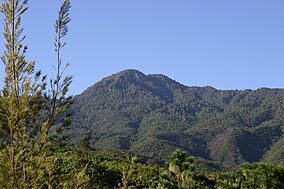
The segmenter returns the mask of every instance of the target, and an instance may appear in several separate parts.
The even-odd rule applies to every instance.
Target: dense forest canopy
[[[165,162],[175,148],[179,148],[195,156],[232,168],[246,161],[251,162],[259,161],[274,162],[280,162],[284,156],[283,142],[284,100],[284,90],[264,88],[253,90],[217,90],[211,87],[187,87],[163,75],[158,74],[146,75],[136,70],[126,70],[105,78],[74,98],[74,104],[71,109],[73,120],[71,128],[67,133],[72,135],[72,142],[77,143],[86,133],[91,132],[91,144],[96,149],[119,149],[126,150],[139,155],[149,157],[149,161],[160,162]]]

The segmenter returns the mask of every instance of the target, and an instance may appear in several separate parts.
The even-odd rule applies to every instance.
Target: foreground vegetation
[[[28,9],[28,0],[3,0],[0,8],[4,18],[3,24],[4,28],[5,49],[1,59],[5,67],[4,84],[3,89],[0,90],[0,188],[8,189],[45,188],[54,188],[54,178],[57,174],[53,171],[58,167],[57,163],[60,158],[53,149],[63,141],[62,131],[70,124],[70,116],[66,112],[72,103],[71,98],[67,96],[68,88],[71,83],[72,77],[68,76],[64,76],[64,70],[69,65],[63,63],[61,57],[61,51],[65,44],[62,40],[68,31],[67,25],[70,21],[69,17],[70,1],[65,0],[62,5],[55,23],[55,38],[54,45],[57,61],[54,67],[56,72],[48,84],[46,80],[47,76],[42,76],[40,71],[36,71],[35,66],[35,61],[27,61],[25,56],[28,48],[24,43],[25,38],[21,24],[22,20],[22,16]],[[57,183],[64,188],[78,188],[84,181],[81,170],[73,169],[72,177],[62,178]]]
[[[47,157],[49,160],[49,164],[45,166],[49,174],[42,175],[42,180],[48,180],[48,188],[75,188],[90,189],[88,188],[107,189],[117,188],[124,189],[137,189],[141,188],[156,189],[211,189],[220,188],[218,189],[247,188],[263,189],[270,188],[284,188],[284,169],[279,166],[263,163],[245,163],[238,169],[228,172],[199,173],[203,170],[193,166],[194,159],[180,150],[176,150],[163,167],[141,163],[138,156],[129,156],[121,152],[112,153],[104,151],[92,152],[87,152],[83,146],[76,149],[64,146],[60,148],[56,148],[51,155]],[[47,185],[43,183],[42,185],[33,186],[33,188],[47,188]]]

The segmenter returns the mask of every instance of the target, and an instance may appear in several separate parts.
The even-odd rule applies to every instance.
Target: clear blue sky
[[[69,28],[69,34],[66,39],[67,47],[64,51],[64,60],[69,61],[71,65],[68,72],[75,77],[71,89],[71,94],[78,94],[104,77],[129,68],[137,69],[147,74],[152,73],[159,73],[164,74],[183,84],[190,86],[212,86],[218,89],[254,89],[262,87],[279,88],[284,88],[284,0],[278,0],[146,0],[72,0],[71,21]],[[56,60],[53,48],[54,31],[53,26],[61,1],[47,0],[30,0],[29,4],[30,8],[24,19],[27,38],[26,42],[29,46],[28,58],[36,60],[39,68],[46,74],[52,75],[52,65]],[[1,38],[0,50],[3,50],[3,39]],[[3,74],[3,65],[1,65],[1,75]]]

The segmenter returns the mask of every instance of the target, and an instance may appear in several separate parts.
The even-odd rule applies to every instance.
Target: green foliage
[[[149,157],[148,162],[155,162],[161,165],[165,162],[175,148],[179,148],[193,155],[216,163],[228,168],[237,168],[245,161],[252,162],[264,160],[271,162],[277,162],[283,158],[283,137],[284,111],[284,89],[268,89],[264,88],[256,90],[217,90],[211,87],[186,87],[162,75],[146,75],[136,70],[126,70],[104,79],[74,98],[74,104],[70,111],[75,118],[68,133],[72,136],[69,144],[79,144],[87,132],[92,132],[90,143],[96,149],[104,149],[111,150],[118,149],[127,150],[136,154]],[[213,170],[217,167],[209,163]]]
[[[162,171],[161,172],[159,178],[155,180],[155,179],[150,182],[150,188],[161,188],[166,189],[164,188],[173,189],[178,188],[182,189],[195,188],[214,188],[215,184],[214,180],[210,179],[205,175],[196,173],[194,170],[193,162],[193,158],[188,156],[185,152],[183,152],[180,150],[175,150],[171,156],[170,160],[165,164],[165,168],[160,170]]]
[[[171,180],[178,183],[179,188],[180,187],[185,184],[189,184],[191,182],[194,169],[193,164],[193,158],[188,157],[185,153],[179,150],[176,150],[172,155],[169,162],[166,163],[166,167],[169,177],[171,177]]]
[[[227,173],[221,174],[218,180],[218,187],[221,188],[262,188],[283,188],[284,186],[284,169],[269,164],[261,163],[244,163],[239,170],[236,171],[231,173]]]
[[[56,161],[51,165],[56,169],[56,173],[53,178],[54,183],[57,183],[56,187],[61,188],[60,183],[73,183],[72,178],[79,178],[75,175],[83,171],[83,178],[79,181],[87,181],[83,188],[96,188],[100,189],[109,188],[149,188],[154,189],[158,188],[163,189],[209,189],[222,188],[226,189],[237,188],[283,188],[283,183],[284,169],[270,164],[262,163],[245,163],[238,169],[232,172],[218,173],[209,173],[203,174],[197,173],[194,169],[199,169],[199,167],[193,167],[193,159],[180,150],[175,151],[164,167],[131,162],[131,156],[126,156],[126,153],[89,152],[78,149],[63,148],[55,150],[54,155]]]
[[[68,14],[70,6],[69,0],[65,0],[60,9],[58,18],[55,25],[56,31],[55,49],[57,53],[58,60],[56,68],[56,74],[55,78],[50,80],[50,84],[47,88],[46,80],[46,76],[41,76],[41,71],[35,71],[35,61],[28,62],[25,57],[27,49],[23,44],[25,38],[21,24],[23,14],[28,10],[27,4],[28,0],[4,0],[1,6],[1,11],[4,16],[4,29],[5,49],[2,58],[5,68],[4,86],[0,93],[0,135],[1,139],[0,160],[0,188],[32,188],[53,187],[53,179],[55,168],[53,165],[57,163],[58,157],[51,154],[51,150],[59,143],[62,130],[70,123],[70,116],[68,115],[64,118],[63,114],[68,110],[71,104],[71,97],[67,96],[68,89],[72,79],[70,76],[63,77],[62,63],[60,51],[64,45],[61,40],[66,35],[68,30],[66,26],[70,20]],[[75,174],[62,185],[63,189],[64,184],[76,186],[78,189],[84,180],[84,169]],[[58,123],[59,118],[63,121]]]
[[[119,184],[119,188],[124,189],[128,189],[133,188],[137,189],[141,188],[141,189],[146,187],[148,183],[151,178],[157,175],[158,171],[157,167],[144,165],[139,163],[138,164],[134,163],[135,164],[128,165],[124,165],[122,169],[121,183]]]
[[[154,189],[158,188],[163,189],[209,189],[222,188],[226,189],[237,188],[283,188],[283,183],[284,169],[270,164],[262,163],[245,163],[238,169],[232,172],[218,173],[210,173],[202,174],[193,170],[200,167],[193,167],[193,159],[180,150],[175,151],[164,167],[161,167],[139,163],[131,162],[131,155],[128,156],[126,153],[92,152],[83,151],[80,149],[65,147],[61,149],[57,149],[54,153],[55,160],[50,169],[54,168],[57,174],[53,175],[53,183],[57,183],[56,188],[62,188],[62,183],[73,183],[67,186],[75,186],[74,182],[74,178],[80,178],[80,172],[84,173],[80,180],[85,182],[83,188],[95,188],[99,189],[116,188],[148,188]]]

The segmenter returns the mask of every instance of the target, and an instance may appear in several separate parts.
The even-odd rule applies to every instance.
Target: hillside
[[[73,144],[78,144],[85,134],[91,131],[91,144],[94,149],[122,149],[139,155],[148,157],[149,161],[164,162],[177,147],[186,151],[191,155],[220,164],[229,168],[235,167],[246,161],[252,162],[257,161],[280,162],[284,156],[284,137],[283,133],[284,125],[284,90],[263,88],[256,90],[217,90],[211,87],[187,87],[163,75],[146,75],[136,70],[126,70],[105,78],[74,98],[75,102],[70,111],[73,115],[73,122],[69,130],[70,138]]]

